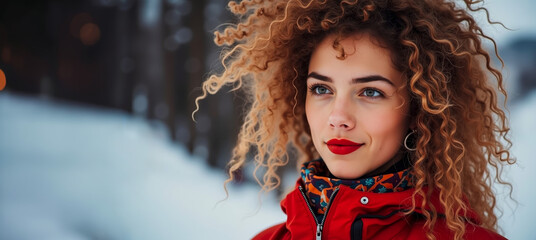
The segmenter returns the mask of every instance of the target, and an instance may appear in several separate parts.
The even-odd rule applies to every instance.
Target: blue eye
[[[310,88],[310,89],[312,93],[316,95],[331,94],[331,91],[327,88],[321,85],[315,85]]]
[[[381,92],[375,89],[369,88],[368,88],[364,90],[361,95],[366,96],[364,97],[369,97],[374,98],[381,97],[384,95]]]

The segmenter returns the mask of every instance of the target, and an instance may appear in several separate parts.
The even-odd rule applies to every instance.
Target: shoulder
[[[485,228],[470,223],[466,223],[464,236],[463,239],[472,240],[470,239],[489,240],[506,240],[506,238],[495,232]],[[437,240],[447,240],[453,239],[454,235],[452,231],[447,227],[446,222],[443,218],[438,218],[433,230],[435,236]],[[425,222],[423,218],[421,221],[414,221],[411,225],[411,234],[410,232],[411,239],[426,239],[426,234],[424,224]]]
[[[466,229],[465,236],[464,234],[465,239],[480,239],[501,240],[505,240],[506,238],[502,236],[495,232],[489,230],[482,227],[470,224],[466,224]]]

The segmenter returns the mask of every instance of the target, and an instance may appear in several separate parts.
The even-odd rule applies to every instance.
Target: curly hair
[[[494,212],[496,200],[491,185],[496,182],[512,187],[501,178],[502,166],[515,163],[509,152],[511,143],[508,137],[509,130],[506,116],[498,102],[498,94],[506,95],[501,72],[492,66],[490,54],[482,47],[482,40],[487,39],[493,44],[495,55],[499,58],[495,41],[483,33],[470,13],[478,11],[488,13],[479,0],[464,0],[463,7],[445,0],[245,0],[239,3],[231,1],[228,6],[239,19],[239,24],[228,26],[221,32],[215,32],[215,43],[224,48],[221,56],[224,72],[210,76],[203,84],[203,94],[196,99],[196,105],[209,94],[214,94],[227,84],[233,86],[233,90],[243,90],[249,103],[229,167],[229,182],[235,178],[233,174],[247,162],[247,153],[254,149],[255,172],[261,168],[265,171],[262,179],[255,178],[265,192],[280,186],[280,179],[276,172],[276,168],[289,164],[289,151],[298,152],[297,164],[317,158],[318,154],[313,145],[305,113],[306,82],[309,60],[314,49],[327,35],[334,34],[339,40],[355,33],[369,33],[381,46],[391,50],[393,65],[405,75],[405,87],[411,95],[410,106],[412,119],[417,129],[416,151],[411,154],[414,176],[415,193],[412,198],[421,197],[425,200],[420,207],[431,210],[424,212],[427,228],[431,230],[438,219],[429,198],[433,191],[438,191],[441,204],[445,211],[445,220],[449,229],[455,233],[455,239],[461,239],[465,231],[465,220],[456,216],[465,216],[471,207],[481,219],[481,223],[473,223],[497,232],[497,217]],[[344,52],[334,40],[333,47],[340,52],[340,57],[344,59]],[[435,239],[432,232],[428,231],[427,238]]]

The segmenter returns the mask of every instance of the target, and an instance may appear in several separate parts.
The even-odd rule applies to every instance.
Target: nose
[[[334,129],[345,130],[345,131],[353,129],[355,126],[355,120],[350,112],[350,111],[354,110],[354,108],[340,101],[335,101],[333,109],[330,114],[328,120],[330,127]]]

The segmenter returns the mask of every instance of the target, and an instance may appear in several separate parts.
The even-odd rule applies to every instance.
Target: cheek
[[[384,112],[380,112],[364,120],[363,124],[366,124],[365,130],[366,128],[371,136],[371,137],[376,138],[395,140],[397,141],[407,130],[408,126],[408,118],[403,111],[395,111],[397,112],[389,111]]]
[[[310,129],[311,136],[313,137],[313,141],[314,141],[314,137],[318,131],[319,132],[322,129],[324,118],[326,114],[323,114],[323,111],[319,107],[314,105],[315,104],[306,100],[305,107],[306,118]]]
[[[316,119],[315,115],[315,111],[313,110],[310,102],[306,100],[305,105],[305,109],[306,117],[309,127],[310,127],[311,135],[313,135],[314,129],[316,129],[314,121]]]

